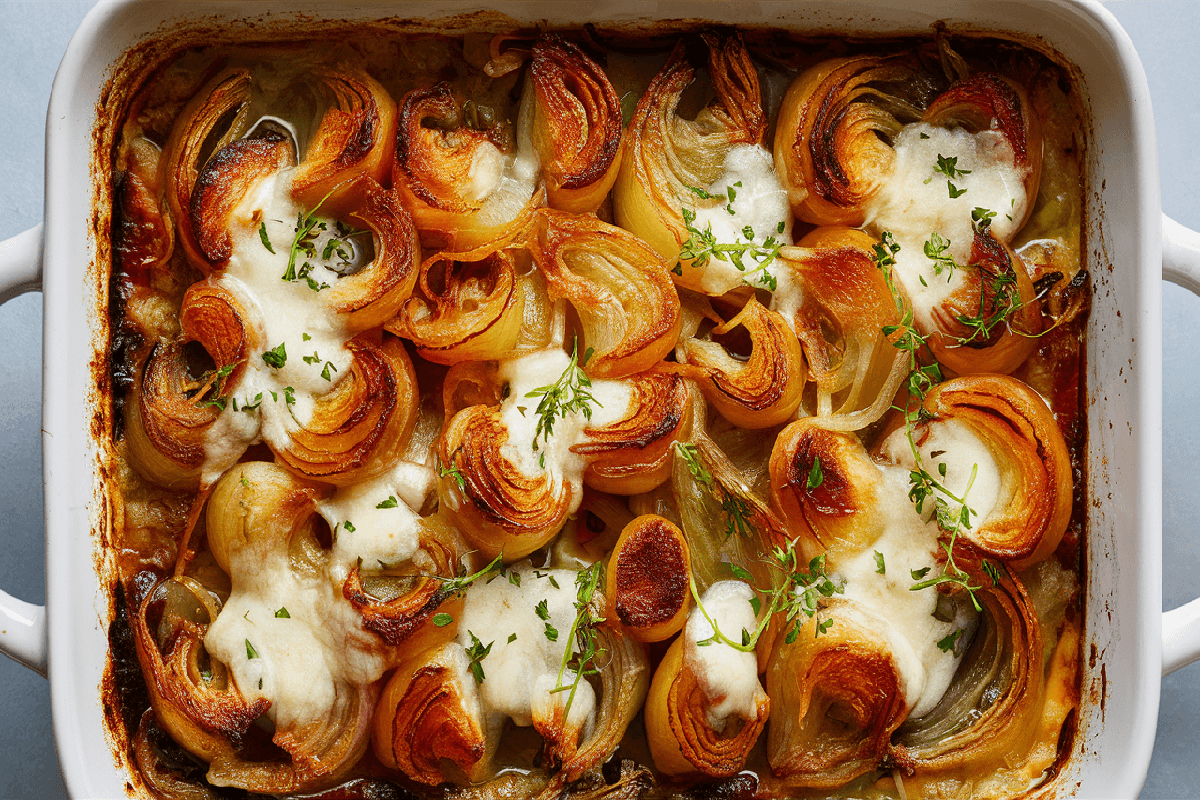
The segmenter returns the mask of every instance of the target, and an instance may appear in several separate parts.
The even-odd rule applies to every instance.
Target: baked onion
[[[554,208],[578,214],[595,212],[607,196],[616,178],[621,159],[623,124],[620,102],[606,73],[579,47],[555,34],[546,34],[534,42],[528,80],[535,97],[530,137],[541,158],[549,205]]]
[[[726,157],[735,144],[762,145],[766,127],[757,73],[739,34],[720,38],[709,32],[700,37],[707,54],[707,70],[715,98],[690,120],[677,113],[683,92],[694,80],[696,66],[689,59],[687,43],[680,41],[642,96],[628,126],[627,141],[613,195],[613,207],[617,224],[649,243],[670,264],[678,260],[681,244],[688,238],[682,209],[694,209],[701,200],[691,189],[707,189],[721,174]],[[693,272],[683,269],[680,283],[691,286]]]
[[[504,244],[519,236],[530,223],[535,208],[544,203],[544,190],[538,188],[538,157],[530,139],[532,95],[525,93],[517,118],[515,152],[511,150],[499,126],[479,131],[465,126],[459,102],[449,84],[439,83],[431,88],[413,90],[401,100],[398,115],[393,182],[412,215],[423,245],[462,253],[487,243]]]
[[[691,599],[688,587],[691,577],[690,553],[683,533],[671,522],[655,515],[643,515],[632,520],[622,531],[611,554],[606,575],[607,616],[621,624],[627,634],[642,642],[662,641],[680,630],[686,621]]]
[[[721,343],[693,338],[682,342],[682,348],[688,363],[697,367],[708,376],[698,382],[707,400],[729,421],[741,427],[755,429],[772,427],[793,418],[800,404],[805,378],[803,358],[798,341],[781,315],[763,307],[756,298],[751,298],[737,315],[712,331],[714,336],[722,336],[742,327],[748,335],[751,349],[749,354],[735,359]]]
[[[564,297],[574,308],[579,317],[585,343],[594,352],[587,364],[588,375],[613,379],[648,370],[674,348],[680,329],[680,303],[666,265],[645,242],[621,229],[592,217],[570,215],[554,211],[541,211],[538,216],[538,234],[532,244],[533,257],[546,278],[551,297]]]

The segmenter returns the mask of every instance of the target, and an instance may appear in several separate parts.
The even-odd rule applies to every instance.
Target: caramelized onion
[[[413,657],[394,672],[385,687],[374,715],[372,742],[375,753],[386,767],[398,770],[413,781],[432,786],[448,782],[460,782],[459,775],[445,771],[443,761],[451,762],[468,780],[477,780],[486,776],[497,741],[489,739],[479,696],[467,668],[468,659],[463,646],[450,641],[426,657]]]
[[[388,325],[389,330],[414,342],[420,357],[443,364],[501,359],[510,356],[516,350],[528,305],[546,305],[545,291],[538,276],[528,274],[518,275],[514,251],[485,246],[467,253],[439,252],[426,260],[420,267],[419,291],[406,301],[397,319]]]
[[[777,437],[770,459],[772,501],[786,523],[789,534],[799,539],[806,561],[828,551],[833,557],[860,552],[871,545],[884,532],[885,516],[880,509],[878,487],[881,477],[879,469],[870,459],[858,438],[852,434],[826,429],[818,418],[803,418],[792,423]],[[810,477],[817,462],[822,478],[816,487],[810,487]]]
[[[531,138],[541,157],[549,204],[554,208],[580,214],[596,211],[608,194],[616,178],[621,159],[623,124],[620,101],[606,73],[577,46],[554,34],[545,34],[533,45],[529,77],[535,97]]]
[[[346,343],[354,358],[349,373],[327,394],[315,399],[315,409],[308,423],[290,432],[286,445],[275,449],[281,463],[297,475],[340,485],[347,485],[378,474],[388,468],[400,456],[415,421],[417,408],[416,379],[412,363],[403,345],[397,338],[386,337],[381,344],[373,343],[367,333]]]
[[[373,234],[374,258],[356,272],[339,277],[335,285],[321,296],[321,300],[342,317],[347,331],[353,334],[379,327],[393,318],[410,295],[417,278],[420,250],[412,220],[394,190],[385,190],[370,177],[363,177],[346,185],[349,193],[348,217],[362,223]]]
[[[135,285],[148,285],[151,272],[171,280],[170,272],[165,267],[174,249],[175,229],[170,223],[167,204],[163,193],[161,169],[162,152],[148,138],[138,137],[121,148],[119,155],[120,181],[116,191],[113,240],[114,261]]]
[[[231,68],[220,73],[195,95],[177,119],[164,150],[165,189],[167,203],[178,233],[178,241],[191,264],[206,273],[212,270],[213,265],[197,240],[192,211],[193,194],[203,162],[210,153],[223,149],[242,133],[249,97],[251,80],[249,71],[243,68]],[[280,143],[266,142],[256,146],[280,154]],[[218,128],[223,122],[228,126],[223,130]],[[213,172],[214,179],[221,173]]]
[[[678,375],[667,373],[643,373],[628,380],[633,392],[628,413],[622,419],[600,428],[587,428],[587,442],[572,446],[572,452],[589,457],[589,464],[583,476],[586,484],[598,490],[618,494],[632,494],[648,491],[668,479],[671,467],[671,446],[686,434],[691,422],[692,403],[687,381]]]
[[[539,233],[531,248],[536,262],[544,274],[552,297],[565,297],[577,311],[587,346],[594,351],[586,367],[590,376],[613,378],[643,372],[664,358],[674,347],[680,331],[680,303],[666,265],[646,243],[627,232],[594,218],[544,210],[539,215]]]
[[[805,377],[803,358],[796,337],[780,315],[763,307],[756,298],[751,298],[737,315],[713,331],[714,335],[728,334],[741,326],[747,332],[752,349],[747,358],[737,360],[718,342],[695,339],[686,340],[682,346],[688,362],[707,373],[707,379],[698,382],[705,396],[727,420],[741,427],[756,429],[771,427],[794,417],[800,403]]]
[[[186,292],[180,314],[181,342],[160,342],[151,348],[132,386],[125,408],[126,434],[131,462],[148,480],[170,488],[197,488],[206,460],[206,443],[209,432],[220,413],[219,405],[244,372],[247,355],[256,345],[257,336],[247,322],[246,311],[236,297],[218,285],[205,281],[194,284]],[[197,341],[212,359],[213,368],[195,379],[191,375],[184,343]]]
[[[855,602],[834,600],[804,625],[794,643],[778,642],[770,659],[766,684],[773,708],[766,751],[772,772],[790,786],[821,789],[836,788],[876,768],[888,749],[891,735],[903,721],[907,712],[901,675],[883,632],[888,624]],[[826,632],[817,635],[818,616],[833,622]]]
[[[1033,113],[1025,89],[1011,79],[991,73],[977,73],[957,81],[934,100],[924,112],[923,121],[939,127],[961,127],[972,133],[990,130],[998,131],[1006,139],[1013,151],[1014,166],[1021,170],[1025,189],[1021,206],[1014,206],[1010,213],[1014,231],[1020,230],[1032,211],[1040,180],[1043,148],[1041,125],[1037,114]]]
[[[965,652],[955,678],[937,706],[924,717],[908,721],[897,731],[894,744],[888,750],[898,766],[910,775],[928,775],[954,770],[976,770],[982,774],[1007,764],[1014,753],[1026,753],[1039,716],[1043,686],[1043,649],[1041,629],[1023,584],[1007,570],[998,570],[996,579],[986,574],[965,547],[960,553],[956,548],[956,564],[967,572],[983,609],[979,627]]]
[[[396,105],[384,87],[361,68],[342,63],[336,70],[319,73],[316,77],[329,96],[329,104],[293,177],[292,192],[294,198],[311,208],[324,199],[323,209],[336,214],[353,205],[361,190],[354,185],[359,179],[368,178],[376,185],[385,182],[389,175],[395,143]]]
[[[779,111],[774,146],[775,168],[787,189],[793,212],[802,220],[820,225],[862,225],[866,217],[866,206],[890,172],[893,159],[890,143],[905,121],[916,121],[932,95],[932,87],[920,72],[914,58],[907,55],[879,57],[866,55],[835,58],[821,62],[802,72],[789,87]]]
[[[501,449],[508,439],[508,432],[496,410],[483,406],[473,406],[458,413],[448,422],[436,446],[437,459],[443,467],[438,486],[441,501],[465,536],[490,559],[503,552],[506,563],[521,558],[548,542],[562,527],[572,506],[572,496],[580,489],[564,479],[556,486],[548,471],[534,477],[526,476],[505,457]],[[461,486],[449,469],[462,477]]]
[[[785,250],[783,262],[798,287],[785,294],[776,293],[772,308],[782,314],[791,324],[803,347],[812,377],[817,385],[817,416],[838,418],[836,426],[849,430],[862,428],[878,420],[890,405],[901,383],[906,362],[904,352],[893,346],[881,330],[886,326],[899,324],[900,319],[882,273],[872,259],[873,238],[860,231],[842,228],[819,228],[808,234],[799,243],[799,248]]]
[[[689,62],[687,42],[680,41],[641,98],[628,128],[626,145],[613,195],[614,214],[618,225],[649,243],[669,263],[675,263],[682,243],[688,238],[681,209],[694,208],[698,199],[690,187],[707,189],[721,174],[726,156],[734,144],[762,144],[766,126],[757,73],[739,34],[720,39],[709,32],[700,36],[708,53],[707,68],[715,98],[690,121],[676,114],[682,94],[694,79],[695,67]],[[697,272],[684,269],[684,281]]]
[[[681,637],[672,644],[655,672],[645,709],[647,735],[655,765],[660,771],[673,776],[701,775],[710,778],[728,778],[743,768],[747,757],[767,722],[772,701],[764,694],[757,700],[755,719],[730,720],[723,731],[715,731],[707,722],[708,699],[684,659],[684,641]]]
[[[691,574],[690,554],[684,534],[669,521],[655,515],[643,515],[633,520],[623,529],[610,557],[606,575],[607,617],[620,623],[627,634],[642,642],[660,641],[670,637],[681,629],[686,621],[691,604],[689,585]]]
[[[996,375],[962,377],[938,385],[926,396],[925,409],[932,417],[926,425],[935,426],[952,420],[966,424],[986,445],[1000,470],[1000,491],[992,511],[960,534],[983,552],[1009,562],[1014,569],[1022,569],[1047,557],[1057,548],[1070,517],[1073,492],[1069,454],[1059,426],[1041,396],[1017,379]]]
[[[933,310],[934,329],[928,339],[929,348],[943,365],[960,374],[1005,373],[1013,371],[1038,347],[1037,335],[1042,327],[1040,306],[1025,266],[1014,252],[985,229],[976,231],[963,285]],[[988,333],[962,323],[962,318],[992,318],[1004,314],[1004,322],[994,325]]]
[[[536,207],[543,204],[545,189],[537,189],[536,155],[529,140],[531,92],[523,100],[517,126],[517,151],[513,165],[506,165],[507,147],[499,125],[484,131],[471,129],[462,124],[459,102],[448,84],[442,82],[431,88],[413,90],[401,101],[398,116],[393,182],[413,217],[423,245],[462,253],[490,242],[499,245],[513,240],[528,227]]]

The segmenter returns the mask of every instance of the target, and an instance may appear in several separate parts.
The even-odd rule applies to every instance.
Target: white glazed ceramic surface
[[[1164,255],[1154,135],[1145,77],[1129,40],[1108,13],[1097,4],[1067,1],[967,0],[960,2],[772,2],[681,2],[503,3],[503,10],[519,20],[567,25],[655,16],[835,32],[927,34],[936,20],[969,21],[970,28],[1038,36],[1078,68],[1089,111],[1087,258],[1094,285],[1086,382],[1089,442],[1087,584],[1083,702],[1073,755],[1057,784],[1061,796],[1134,797],[1143,782],[1153,742],[1160,674],[1196,659],[1200,651],[1200,606],[1196,602],[1161,619],[1161,314],[1160,259],[1165,257],[1163,275],[1195,291],[1200,287],[1200,237],[1168,226],[1168,249]],[[0,300],[36,282],[44,262],[45,329],[56,334],[45,338],[44,445],[46,496],[58,499],[46,508],[47,559],[57,567],[49,574],[47,610],[0,596],[0,650],[43,670],[48,649],[55,732],[66,785],[75,798],[125,796],[105,733],[99,688],[105,664],[108,597],[95,572],[96,536],[106,511],[96,471],[98,444],[91,439],[91,361],[102,345],[103,322],[94,315],[105,287],[89,275],[95,244],[89,239],[91,150],[98,94],[125,50],[152,34],[174,29],[188,19],[235,24],[293,20],[298,14],[374,19],[397,15],[393,3],[257,3],[249,7],[217,2],[178,4],[132,1],[97,6],[72,40],[55,82],[49,116],[44,259],[39,259],[41,236],[35,231],[0,245]],[[465,2],[412,2],[403,7],[404,18],[446,17],[479,5]]]

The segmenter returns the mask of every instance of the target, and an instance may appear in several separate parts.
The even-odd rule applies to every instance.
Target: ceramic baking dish
[[[1080,0],[968,0],[950,5],[936,0],[865,2],[614,2],[504,2],[502,12],[526,24],[577,25],[589,22],[698,18],[726,24],[785,27],[811,34],[928,34],[934,21],[945,20],[950,30],[1012,34],[1031,46],[1055,51],[1074,71],[1088,111],[1086,257],[1093,284],[1086,380],[1088,420],[1088,511],[1083,696],[1071,757],[1048,796],[1135,797],[1143,783],[1152,750],[1161,675],[1200,657],[1200,601],[1161,615],[1161,275],[1200,294],[1200,236],[1162,218],[1154,128],[1144,72],[1127,36],[1102,6]],[[47,548],[47,608],[32,606],[0,592],[0,651],[49,676],[59,758],[70,794],[82,798],[127,796],[128,764],[109,739],[102,696],[111,600],[105,550],[108,502],[100,466],[103,396],[95,378],[107,368],[107,243],[110,167],[102,145],[118,121],[106,115],[107,94],[166,42],[210,43],[229,36],[271,38],[321,25],[324,19],[374,20],[397,17],[461,25],[480,4],[460,2],[361,3],[169,3],[129,0],[97,5],[72,39],[55,81],[48,119],[45,224],[0,244],[0,300],[40,286],[45,294],[43,441]]]

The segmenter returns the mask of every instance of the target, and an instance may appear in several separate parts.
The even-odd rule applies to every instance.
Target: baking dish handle
[[[44,607],[18,600],[0,589],[0,652],[27,666],[45,676],[47,668],[47,651]],[[43,226],[39,225],[0,243],[0,304],[20,294],[41,288],[42,266]]]
[[[1200,296],[1200,235],[1163,214],[1162,277]],[[1200,659],[1200,599],[1198,599],[1163,614],[1163,676]]]

